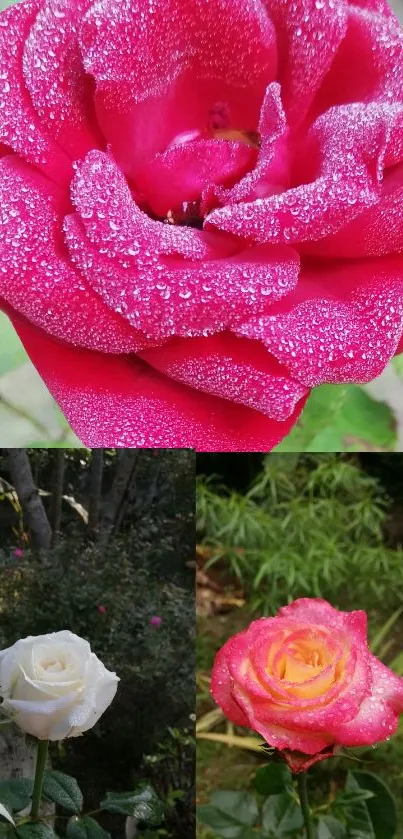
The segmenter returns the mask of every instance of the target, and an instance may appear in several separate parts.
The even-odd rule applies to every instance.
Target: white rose
[[[40,636],[32,636],[19,640],[12,646],[0,652],[0,694],[4,701],[2,707],[11,714],[16,723],[28,733],[40,739],[58,740],[79,735],[93,726],[111,703],[116,693],[118,680],[116,674],[107,670],[91,649],[87,641],[67,630]]]

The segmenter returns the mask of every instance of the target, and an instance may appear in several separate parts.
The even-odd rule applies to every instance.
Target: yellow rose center
[[[277,659],[274,666],[273,649],[269,658],[268,669],[282,684],[286,683],[287,693],[299,699],[312,699],[320,696],[328,690],[338,676],[337,670],[334,666],[332,644],[327,644],[327,639],[316,634],[303,637],[285,639],[277,649]]]
[[[257,149],[261,148],[261,135],[256,131],[246,131],[234,129],[217,129],[212,132],[213,137],[216,139],[221,139],[245,144]]]

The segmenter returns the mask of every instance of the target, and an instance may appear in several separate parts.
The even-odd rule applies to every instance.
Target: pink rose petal
[[[116,356],[77,349],[51,338],[13,313],[12,321],[32,360],[82,442],[89,447],[178,448],[193,447],[200,451],[260,451],[274,447],[292,427],[302,407],[300,402],[295,413],[284,423],[268,419],[261,413],[216,397],[205,395],[167,378],[133,356]]]
[[[260,343],[240,339],[228,334],[223,333],[209,338],[175,339],[159,348],[152,348],[141,353],[141,357],[157,369],[176,380],[191,386],[202,392],[212,394],[255,409],[278,421],[283,421],[293,414],[299,401],[308,395],[308,390],[289,377],[286,369],[281,367],[275,359],[266,352]]]
[[[51,334],[80,346],[111,353],[134,351],[147,345],[146,340],[128,326],[125,320],[109,310],[100,298],[76,271],[72,265],[61,234],[62,221],[67,202],[60,188],[53,184],[35,169],[20,161],[17,157],[8,156],[0,159],[0,261],[0,293],[11,306]]]
[[[262,342],[279,361],[287,367],[293,377],[309,387],[326,382],[361,382],[368,381],[380,374],[397,350],[403,331],[403,274],[400,258],[388,258],[350,265],[336,263],[325,271],[319,267],[314,271],[304,273],[294,294],[288,295],[283,306],[279,305],[278,313],[250,321],[237,330],[242,335]],[[332,288],[332,297],[328,292]]]

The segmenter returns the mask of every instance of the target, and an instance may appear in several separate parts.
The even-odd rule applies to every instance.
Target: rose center
[[[309,667],[314,667],[316,668],[323,665],[323,661],[321,652],[317,650],[305,651],[298,650],[291,650],[294,659],[297,661],[302,663]]]
[[[216,102],[204,115],[198,126],[184,127],[173,135],[164,149],[155,154],[136,174],[133,183],[135,201],[151,218],[171,225],[184,226],[202,229],[207,215],[225,200],[225,190],[230,190],[255,167],[261,143],[261,135],[254,125],[243,125],[243,116],[238,113],[231,113],[227,102]]]
[[[60,672],[65,669],[64,664],[59,660],[50,658],[45,660],[42,664],[42,668],[48,672]]]
[[[284,648],[283,653],[280,657],[278,665],[278,674],[280,679],[289,682],[296,684],[302,684],[309,681],[320,674],[326,666],[327,662],[326,657],[322,648],[316,644],[309,641],[305,643],[298,642],[289,644]]]

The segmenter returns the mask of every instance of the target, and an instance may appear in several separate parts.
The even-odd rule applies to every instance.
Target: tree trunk
[[[16,779],[25,778],[34,779],[36,760],[36,752],[35,748],[27,744],[24,734],[14,725],[2,726],[0,730],[0,780]],[[54,816],[55,812],[55,805],[50,802],[42,802],[40,813],[44,816]],[[30,810],[30,805],[20,814],[23,815],[28,814]],[[50,771],[51,765],[49,758],[47,767]],[[47,821],[53,825],[55,819],[50,819]]]
[[[119,518],[121,507],[124,501],[125,494],[132,479],[137,463],[139,455],[139,451],[134,449],[124,449],[117,460],[115,477],[110,491],[103,504],[100,532],[100,543],[105,546],[109,539],[109,537]]]
[[[51,546],[52,533],[45,509],[34,482],[29,459],[26,449],[14,448],[8,449],[8,465],[12,481],[18,496],[23,512],[25,521],[33,536],[34,542],[37,547],[46,549]]]
[[[65,465],[65,449],[56,449],[54,455],[52,481],[52,493],[51,514],[50,514],[52,529],[52,547],[57,543],[60,533],[62,513],[62,505],[64,485]]]
[[[99,519],[102,495],[102,484],[104,460],[104,449],[92,449],[89,470],[89,489],[88,512],[88,524],[89,534],[93,535],[97,532],[99,524]]]

